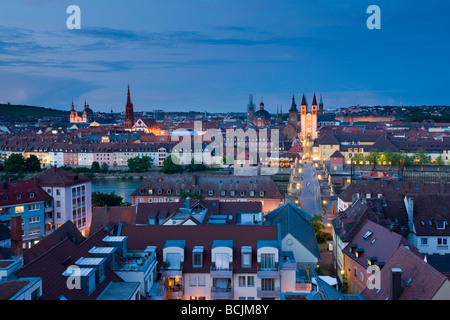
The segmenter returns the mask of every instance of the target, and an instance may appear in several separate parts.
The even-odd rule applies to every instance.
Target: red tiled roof
[[[214,240],[233,240],[233,272],[256,272],[257,268],[257,240],[278,240],[277,226],[266,225],[250,226],[210,226],[206,225],[194,226],[187,225],[177,226],[131,226],[123,225],[121,236],[128,236],[127,243],[129,250],[143,250],[148,246],[157,246],[157,251],[158,269],[162,265],[163,259],[163,249],[167,240],[186,240],[184,259],[183,272],[190,273],[209,273],[211,264],[211,253],[212,245]],[[192,268],[192,251],[194,246],[204,246],[203,267],[197,268]],[[242,246],[252,246],[252,268],[242,268],[241,256],[240,251]]]
[[[123,222],[124,223],[132,225],[135,225],[136,221],[136,206],[108,206],[104,207],[93,207],[92,214],[92,219],[90,229],[90,234],[98,230],[106,227],[112,224],[116,226]]]
[[[439,272],[414,253],[403,246],[399,246],[396,251],[381,270],[380,275],[380,284],[381,290],[367,288],[361,293],[366,300],[384,300],[390,297],[391,282],[390,277],[391,268],[400,268],[402,271],[402,291],[399,300],[431,300],[447,279],[444,275]]]
[[[76,243],[81,243],[85,239],[73,222],[67,221],[59,228],[50,234],[46,236],[40,241],[29,249],[25,250],[23,255],[25,264],[31,263],[34,260],[58,244],[65,239],[70,239]]]
[[[13,181],[0,183],[0,206],[7,206],[28,203],[45,201],[52,200],[52,197],[40,187],[37,184],[34,180],[25,180],[21,181]]]
[[[60,168],[54,167],[48,169],[38,174],[34,177],[39,185],[45,187],[67,187],[84,183],[90,182],[92,180],[83,175],[70,172]]]
[[[105,271],[106,278],[100,283],[95,283],[96,288],[88,297],[83,291],[76,289],[69,289],[67,286],[67,280],[62,274],[69,266],[74,264],[80,257],[93,257],[88,252],[92,247],[97,246],[103,247],[108,245],[101,240],[109,234],[103,230],[100,230],[78,245],[73,242],[69,239],[65,239],[27,265],[15,272],[16,277],[41,277],[43,285],[42,300],[56,300],[62,295],[70,300],[95,300],[111,281],[118,282],[123,282],[123,280],[107,267]]]

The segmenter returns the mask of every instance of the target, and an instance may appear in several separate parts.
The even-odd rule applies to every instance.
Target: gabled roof
[[[311,224],[312,215],[301,209],[289,202],[268,213],[264,216],[265,220],[265,224],[273,225],[280,224],[281,237],[284,238],[287,234],[291,234],[295,238],[311,252],[315,256],[319,259],[321,259],[314,228]]]
[[[38,185],[35,181],[31,179],[32,180],[12,181],[0,183],[0,206],[9,206],[21,204],[32,203],[36,202],[49,201],[54,200],[51,196],[40,187]]]
[[[34,177],[39,186],[48,187],[67,187],[84,183],[90,182],[92,180],[84,176],[85,175],[73,173],[63,169],[53,166],[53,167],[35,175]]]
[[[213,247],[213,242],[217,243],[217,240],[228,243],[232,242],[234,254],[233,255],[233,272],[240,273],[257,272],[257,244],[258,240],[278,240],[278,235],[277,226],[260,225],[250,226],[229,226],[199,225],[195,226],[185,225],[164,226],[158,225],[140,225],[132,226],[124,225],[122,229],[121,236],[127,236],[127,243],[129,251],[136,250],[143,250],[148,246],[155,246],[158,248],[157,252],[158,270],[163,263],[163,249],[167,240],[176,241],[181,240],[185,240],[185,252],[184,257],[183,272],[188,273],[209,273],[211,265],[211,251]],[[243,246],[252,246],[252,268],[242,268],[242,264],[240,251]],[[195,246],[203,246],[203,266],[199,268],[193,267],[192,258],[192,252]]]
[[[332,158],[344,158],[344,157],[340,151],[338,150],[337,150],[329,157]]]
[[[380,275],[380,290],[367,288],[361,293],[366,300],[384,300],[390,298],[391,278],[390,276],[391,268],[400,268],[402,271],[401,280],[402,278],[402,291],[398,300],[431,300],[446,281],[448,281],[446,277],[410,250],[402,245],[394,253],[381,270]]]
[[[79,244],[75,243],[69,239],[64,239],[46,252],[35,259],[32,262],[15,272],[15,276],[20,277],[41,277],[43,286],[41,300],[58,300],[61,294],[69,300],[95,300],[108,285],[111,281],[116,282],[122,282],[123,280],[107,267],[105,270],[106,277],[101,283],[95,282],[95,290],[88,296],[81,290],[68,289],[67,280],[62,274],[69,266],[74,264],[79,259],[83,257],[93,257],[88,251],[95,246],[100,247],[104,247],[109,246],[101,240],[110,234],[103,230],[100,230]]]
[[[40,241],[29,249],[25,250],[23,255],[25,264],[28,264],[54,247],[62,241],[69,238],[73,243],[78,244],[85,240],[85,239],[81,233],[72,221],[68,221],[63,224],[57,229],[53,232],[46,236]]]
[[[423,257],[413,245],[407,241],[407,239],[395,232],[393,232],[381,225],[367,219],[360,229],[355,235],[347,246],[343,249],[343,253],[362,266],[367,268],[367,259],[370,257],[376,257],[378,262],[382,262],[386,263],[389,259],[392,256],[399,246],[406,246],[419,257],[423,259]],[[354,252],[349,252],[352,246],[360,250],[364,251],[357,256],[356,256]]]

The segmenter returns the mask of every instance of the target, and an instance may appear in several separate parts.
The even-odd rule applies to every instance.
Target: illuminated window
[[[24,212],[24,206],[16,206],[15,209],[15,213],[20,213]]]

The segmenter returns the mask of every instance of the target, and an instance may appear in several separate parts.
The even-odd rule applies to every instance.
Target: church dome
[[[261,109],[263,110],[259,110],[254,113],[254,119],[259,118],[263,120],[267,120],[270,121],[271,119],[271,117],[268,111]]]

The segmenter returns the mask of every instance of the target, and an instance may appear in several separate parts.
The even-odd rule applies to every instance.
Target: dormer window
[[[445,229],[445,221],[436,221],[436,229],[441,230]]]
[[[153,189],[149,189],[148,192],[149,194],[153,194]]]
[[[208,193],[209,196],[212,196],[214,194],[214,190],[209,190]]]
[[[251,266],[251,261],[252,247],[250,246],[244,246],[241,248],[242,256],[241,254],[242,260],[242,267],[246,268],[250,268]]]
[[[34,198],[35,194],[34,193],[30,193],[29,196],[30,198]]]
[[[231,191],[230,192],[230,196],[235,196],[235,191],[233,190]]]
[[[252,198],[255,194],[255,192],[253,191],[249,191],[249,194]]]
[[[221,192],[221,196],[225,196],[226,194],[226,193],[223,189]]]
[[[197,267],[198,268],[203,266],[203,253],[204,247],[202,246],[194,246],[192,254],[193,254],[192,259],[193,263],[193,267]]]
[[[260,191],[260,197],[263,197],[264,195],[264,191]]]
[[[245,196],[245,191],[241,191],[240,194],[240,196]]]

